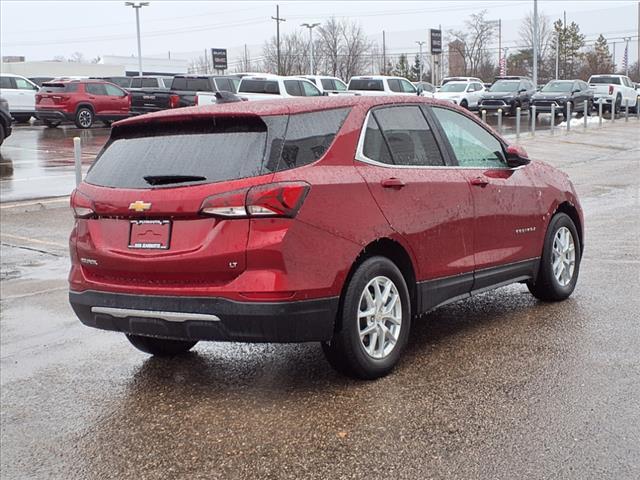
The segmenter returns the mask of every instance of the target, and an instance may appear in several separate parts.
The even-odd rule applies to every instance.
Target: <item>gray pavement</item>
[[[184,359],[154,359],[134,350],[121,335],[85,328],[74,317],[66,301],[67,237],[73,221],[65,199],[0,204],[2,230],[0,372],[1,397],[0,460],[2,478],[109,479],[119,478],[222,479],[268,478],[468,479],[591,479],[634,480],[640,477],[640,205],[640,122],[619,122],[599,130],[519,139],[533,158],[544,159],[568,172],[576,184],[586,214],[586,248],[577,289],[569,300],[555,304],[539,303],[519,284],[438,309],[414,322],[410,345],[394,374],[374,382],[358,382],[332,372],[316,344],[284,345],[201,343]]]

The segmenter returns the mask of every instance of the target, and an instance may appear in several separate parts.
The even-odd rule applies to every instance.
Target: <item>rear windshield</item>
[[[352,79],[349,83],[348,90],[357,90],[380,91],[384,91],[384,88],[382,80],[368,79]]]
[[[77,91],[78,83],[43,83],[40,91],[46,93],[74,92]]]
[[[86,182],[99,186],[138,189],[182,186],[225,181],[255,176],[271,172],[299,167],[316,161],[327,151],[350,109],[336,109],[294,115],[266,116],[215,117],[186,123],[134,125],[117,128],[87,174]]]
[[[620,77],[605,76],[602,76],[598,77],[591,77],[588,83],[593,84],[615,84],[620,85]]]
[[[278,83],[277,81],[260,80],[252,79],[243,79],[240,83],[238,91],[240,93],[249,93],[272,94],[280,94]]]
[[[519,80],[499,80],[493,84],[489,90],[491,92],[510,92],[517,91],[520,83]]]

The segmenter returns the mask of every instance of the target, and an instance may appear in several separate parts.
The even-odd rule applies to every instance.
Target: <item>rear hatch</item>
[[[620,85],[620,78],[611,76],[599,76],[597,77],[591,77],[589,80],[589,86],[591,91],[596,95],[613,95],[614,85]]]
[[[163,89],[144,89],[134,90],[130,91],[131,101],[131,111],[138,113],[148,113],[167,109],[178,106],[177,95],[174,95],[173,104],[172,101],[172,93]]]
[[[227,217],[205,215],[202,210],[204,205],[224,206],[238,201],[243,205],[247,187],[269,182],[272,177],[268,167],[271,144],[280,145],[286,125],[287,116],[264,117],[243,115],[212,117],[206,119],[116,126],[109,141],[94,163],[72,200],[77,216],[88,213],[77,221],[76,250],[86,279],[104,284],[171,287],[225,284],[245,270],[249,220],[245,218],[231,218],[235,212],[227,212]],[[280,150],[274,149],[274,155],[280,155]],[[212,197],[218,201],[206,203]]]
[[[45,82],[37,93],[35,98],[36,102],[36,108],[55,108],[64,107],[71,99],[72,94],[78,91],[78,82]]]

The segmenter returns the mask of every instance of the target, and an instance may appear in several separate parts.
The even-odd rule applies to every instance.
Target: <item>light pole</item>
[[[537,88],[538,82],[538,38],[539,34],[538,29],[538,19],[537,0],[534,0],[533,21],[533,44],[532,48],[533,58],[533,82],[535,87]]]
[[[310,75],[314,75],[314,57],[313,36],[312,34],[313,28],[317,27],[321,25],[320,23],[315,23],[311,24],[307,23],[304,23],[300,25],[309,29],[310,54]]]
[[[427,43],[426,41],[416,41],[416,42],[419,46],[419,80],[417,81],[422,82],[423,80],[423,53],[422,49],[423,45]]]
[[[142,7],[149,5],[149,2],[125,2],[125,6],[130,6],[135,9],[136,17],[137,40],[138,58],[138,64],[139,76],[143,75],[142,65],[141,50],[140,24],[139,19],[139,12]]]

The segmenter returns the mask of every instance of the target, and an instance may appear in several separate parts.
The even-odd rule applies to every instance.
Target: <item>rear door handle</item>
[[[381,181],[381,183],[382,187],[387,188],[399,189],[403,188],[406,184],[401,180],[397,178],[393,177],[391,178],[385,179]]]
[[[470,183],[475,186],[479,186],[483,188],[487,186],[489,184],[489,180],[484,177],[476,177],[472,179],[471,179]]]

